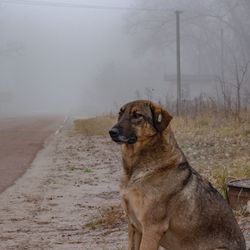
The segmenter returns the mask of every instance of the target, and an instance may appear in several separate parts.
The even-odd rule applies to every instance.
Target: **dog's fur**
[[[246,250],[243,236],[228,204],[218,192],[209,182],[201,177],[188,163],[183,153],[178,146],[169,125],[172,116],[161,107],[150,102],[141,100],[132,102],[123,106],[119,114],[118,123],[109,131],[113,140],[122,145],[122,155],[124,171],[124,175],[121,185],[121,193],[123,206],[129,221],[129,250],[156,250],[161,246],[169,250]]]

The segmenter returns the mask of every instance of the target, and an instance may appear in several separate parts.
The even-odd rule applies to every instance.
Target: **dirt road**
[[[52,133],[56,130],[63,121],[62,117],[21,117],[17,118],[0,118],[0,187],[0,193],[15,182],[15,180],[23,174],[29,166],[32,161],[37,153],[43,146],[45,139]]]
[[[71,129],[66,129],[65,127],[47,141],[45,146],[37,155],[31,166],[22,177],[17,180],[15,184],[0,194],[0,250],[49,250],[89,250],[94,249],[99,250],[125,250],[127,241],[126,222],[119,218],[124,216],[120,207],[119,186],[120,174],[122,170],[120,155],[116,145],[108,137],[86,136],[73,133]]]

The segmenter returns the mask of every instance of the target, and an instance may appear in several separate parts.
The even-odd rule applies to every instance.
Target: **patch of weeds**
[[[125,216],[123,210],[120,205],[114,205],[100,210],[99,211],[99,216],[95,218],[90,222],[83,226],[93,230],[95,230],[101,228],[106,228],[111,229],[116,227],[121,224],[125,223]]]
[[[116,121],[117,118],[115,116],[109,115],[96,117],[95,118],[83,119],[78,119],[74,121],[74,128],[76,132],[81,133],[85,135],[108,135],[108,131],[113,125]]]
[[[205,117],[200,117],[200,118],[196,120],[196,123],[198,127],[207,127],[210,123],[209,119]]]
[[[92,173],[94,171],[90,168],[84,168],[83,172],[86,173]]]
[[[229,180],[236,179],[241,179],[250,178],[250,166],[247,162],[243,162],[240,164],[231,164],[233,165],[226,167],[228,168],[221,166],[216,166],[213,172],[213,181],[215,185],[221,193],[226,200],[228,197],[228,189],[227,185]]]
[[[94,220],[84,225],[84,227],[85,227],[91,230],[95,230],[101,227],[101,223],[99,223],[99,221]]]
[[[231,124],[230,124],[226,126],[225,125],[223,126],[218,126],[216,130],[218,136],[223,138],[227,137],[240,136],[244,134],[244,131],[241,126],[240,128],[239,126],[235,127],[233,123]]]
[[[250,128],[247,128],[245,129],[243,134],[246,136],[250,135]]]
[[[234,213],[236,217],[244,217],[248,215],[249,213],[247,209],[247,206],[241,206],[240,208],[233,210]]]
[[[219,190],[225,199],[228,199],[228,191],[227,187],[228,179],[228,172],[227,168],[219,166],[215,169],[214,174],[215,184],[216,186]]]
[[[230,170],[230,174],[235,178],[237,179],[246,178],[250,178],[250,163],[248,159],[249,158],[243,158],[235,160],[232,164],[232,166]]]

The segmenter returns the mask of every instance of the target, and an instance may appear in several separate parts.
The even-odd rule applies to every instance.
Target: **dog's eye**
[[[144,116],[142,114],[135,112],[133,114],[133,118],[138,119],[142,118]]]
[[[120,118],[124,112],[124,109],[121,109],[118,114],[118,118]]]

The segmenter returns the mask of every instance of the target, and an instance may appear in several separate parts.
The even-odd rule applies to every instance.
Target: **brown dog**
[[[169,250],[245,250],[246,248],[243,236],[228,204],[212,185],[198,174],[188,163],[183,153],[178,146],[169,125],[172,118],[170,114],[159,106],[147,101],[134,101],[122,107],[119,114],[118,122],[109,132],[113,140],[122,145],[122,153],[124,172],[124,177],[121,184],[121,193],[123,201],[123,206],[129,220],[129,250],[156,250],[161,246]]]

